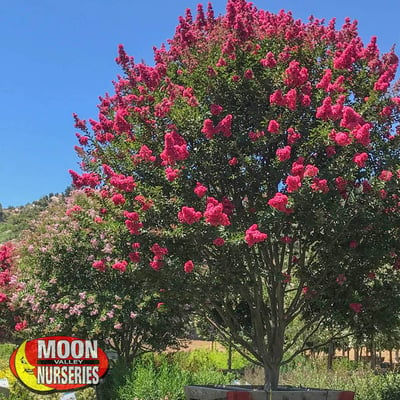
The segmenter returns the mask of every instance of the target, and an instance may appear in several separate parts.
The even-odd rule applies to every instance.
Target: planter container
[[[266,392],[261,386],[240,385],[224,386],[185,386],[185,392],[186,400],[354,400],[354,392],[332,390],[285,387],[279,387],[276,391]]]

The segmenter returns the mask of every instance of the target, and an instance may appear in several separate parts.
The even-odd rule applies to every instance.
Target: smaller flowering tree
[[[165,273],[150,272],[139,267],[140,255],[140,244],[130,241],[130,232],[120,232],[116,221],[122,217],[130,231],[138,230],[136,214],[132,213],[123,213],[113,199],[104,199],[100,193],[93,191],[84,193],[77,191],[64,201],[60,200],[54,201],[33,225],[30,231],[25,231],[19,248],[21,276],[25,283],[24,289],[10,297],[15,307],[24,308],[24,314],[28,323],[25,330],[25,336],[63,334],[97,339],[116,350],[123,361],[130,364],[135,356],[145,351],[158,350],[178,344],[178,337],[182,334],[188,311],[182,303],[175,302],[170,283],[165,278]],[[154,245],[152,249],[156,262],[161,262],[164,252],[160,246]],[[176,281],[175,289],[179,289],[180,281]],[[182,284],[186,279],[182,271]]]

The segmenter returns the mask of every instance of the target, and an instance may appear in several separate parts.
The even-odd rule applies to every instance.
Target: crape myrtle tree
[[[398,279],[398,229],[399,139],[396,125],[400,100],[390,88],[399,61],[393,51],[381,55],[375,37],[365,46],[358,35],[356,22],[346,21],[341,29],[335,28],[335,19],[328,23],[312,18],[306,23],[294,19],[291,14],[283,11],[276,15],[256,8],[244,0],[228,0],[225,15],[215,17],[210,4],[205,12],[200,4],[194,19],[189,11],[180,20],[174,36],[167,45],[155,50],[155,66],[138,63],[120,45],[117,60],[123,71],[114,84],[116,93],[100,98],[98,120],[82,120],[75,114],[75,126],[79,128],[77,152],[82,158],[82,172],[70,171],[77,187],[97,188],[120,208],[119,227],[131,233],[131,242],[138,242],[144,255],[136,265],[160,272],[171,264],[177,273],[184,268],[191,280],[188,292],[199,312],[206,312],[211,323],[265,369],[266,386],[275,388],[278,383],[280,365],[305,347],[311,334],[323,326],[332,327],[332,336],[369,313],[378,300],[370,301],[370,295],[382,285],[390,285]],[[285,335],[287,328],[301,317],[298,331]],[[156,242],[167,250],[162,254],[152,248]],[[152,201],[151,213],[142,207],[145,201]]]
[[[25,325],[19,336],[36,337],[55,335],[71,335],[76,337],[96,339],[107,348],[112,348],[118,353],[120,360],[128,365],[143,352],[164,350],[168,346],[175,347],[179,345],[178,338],[183,336],[189,312],[185,304],[174,295],[180,292],[180,285],[184,285],[187,274],[172,271],[176,279],[170,280],[171,271],[167,268],[159,273],[143,266],[132,268],[133,262],[139,262],[139,243],[130,243],[129,232],[120,228],[121,221],[120,208],[115,206],[111,199],[104,198],[96,191],[87,192],[74,191],[66,199],[56,198],[31,226],[30,230],[23,232],[18,248],[20,254],[19,265],[19,279],[24,284],[22,289],[13,295],[10,300],[19,314],[24,317]],[[160,246],[154,245],[160,252],[164,251]]]

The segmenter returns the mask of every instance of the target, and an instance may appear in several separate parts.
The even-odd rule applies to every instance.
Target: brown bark
[[[232,370],[232,342],[230,339],[229,344],[228,351],[228,355],[227,366],[228,370]]]
[[[372,337],[371,340],[371,369],[373,369],[373,371],[376,367],[376,347],[374,337]]]
[[[334,347],[333,343],[331,343],[329,344],[328,353],[327,368],[328,370],[332,370],[333,366]]]
[[[276,390],[278,386],[279,380],[280,364],[275,365],[277,364],[268,363],[268,365],[264,365],[265,381],[264,389],[265,391]]]

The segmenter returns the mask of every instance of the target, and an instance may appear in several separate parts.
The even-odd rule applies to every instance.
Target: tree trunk
[[[376,347],[374,338],[372,335],[371,342],[371,369],[375,370],[376,366]]]
[[[332,370],[333,368],[333,360],[335,352],[334,345],[332,341],[330,344],[329,342],[328,355],[327,368],[328,370]]]
[[[280,368],[283,356],[284,340],[283,342],[284,333],[277,330],[274,335],[273,339],[268,345],[268,349],[263,353],[263,357],[264,373],[265,379],[264,390],[268,391],[271,390],[276,390],[278,387],[280,372]]]
[[[268,365],[264,364],[265,383],[264,388],[265,391],[276,390],[278,386],[279,380],[280,368],[280,364],[274,364],[268,363]]]
[[[230,338],[229,342],[228,351],[228,355],[227,366],[228,370],[232,370],[232,341]]]

